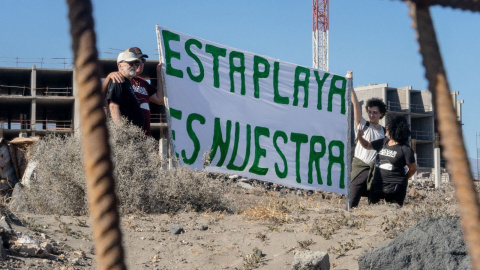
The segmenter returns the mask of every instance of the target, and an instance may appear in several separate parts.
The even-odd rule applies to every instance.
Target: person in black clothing
[[[135,53],[131,52],[122,52],[118,55],[117,64],[119,71],[126,79],[121,83],[112,82],[111,80],[107,87],[107,96],[106,96],[108,107],[107,105],[108,111],[107,112],[112,118],[115,123],[119,122],[121,117],[124,117],[135,125],[143,129],[144,123],[144,117],[139,103],[136,97],[130,81],[136,74],[136,70],[141,61]]]
[[[403,116],[396,115],[387,118],[386,133],[386,138],[369,142],[363,139],[363,130],[358,130],[358,141],[364,148],[376,150],[378,155],[375,173],[370,193],[369,203],[378,203],[381,199],[385,199],[388,203],[396,203],[402,206],[406,195],[408,180],[416,171],[416,167],[414,153],[411,147],[407,144],[410,133],[409,127],[407,121]]]

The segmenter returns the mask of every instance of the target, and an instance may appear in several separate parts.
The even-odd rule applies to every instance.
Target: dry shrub
[[[116,180],[116,193],[119,200],[120,213],[129,213],[141,211],[149,213],[164,213],[185,210],[201,211],[206,210],[229,210],[231,204],[225,194],[226,186],[220,182],[211,179],[205,172],[192,170],[182,167],[167,170],[165,161],[160,156],[158,152],[158,142],[151,138],[145,136],[140,129],[126,122],[115,124],[109,122],[110,141],[114,166],[114,176]],[[35,212],[45,214],[80,215],[87,213],[86,187],[82,159],[81,145],[79,136],[48,136],[41,140],[34,149],[33,160],[37,161],[36,178],[25,191],[26,202],[30,209]]]
[[[35,173],[36,179],[32,179],[28,187],[25,188],[25,201],[29,208],[35,212],[44,213],[61,214],[65,215],[72,214],[85,214],[87,210],[87,204],[85,190],[85,184],[82,160],[82,153],[80,147],[80,140],[78,136],[55,136],[51,135],[38,142],[32,150],[34,154],[31,160],[37,163]]]

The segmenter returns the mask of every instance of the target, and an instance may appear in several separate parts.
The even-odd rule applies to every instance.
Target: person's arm
[[[356,94],[353,87],[353,73],[352,71],[348,71],[346,77],[349,81],[349,83],[351,86],[351,99],[353,107],[354,118],[355,128],[359,125],[362,118],[362,115],[361,106],[359,102]]]
[[[403,151],[405,156],[405,160],[408,168],[407,177],[407,179],[414,175],[417,170],[417,167],[415,161],[414,151],[409,147],[407,148],[409,149],[404,149],[402,148]]]
[[[164,99],[163,84],[162,67],[162,63],[160,62],[157,66],[156,70],[157,76],[157,82],[156,93],[150,97],[150,101],[155,103],[159,105],[164,105]]]
[[[118,104],[112,101],[110,101],[109,104],[109,108],[110,114],[112,118],[112,119],[115,123],[119,123],[121,118],[120,108]]]
[[[410,163],[412,164],[407,164],[408,170],[407,175],[407,179],[408,179],[414,175],[417,170],[417,167],[415,163]]]
[[[108,90],[108,85],[110,81],[112,81],[116,83],[123,83],[124,81],[125,80],[123,75],[119,72],[112,72],[108,74],[108,75],[102,83],[102,94],[103,98],[105,98]]]
[[[364,132],[363,130],[359,129],[357,135],[358,141],[365,149],[372,150],[373,148],[371,142],[368,141],[363,138]]]

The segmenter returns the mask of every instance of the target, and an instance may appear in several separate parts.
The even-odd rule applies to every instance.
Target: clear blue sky
[[[133,1],[93,0],[98,49],[100,58],[115,58],[118,52],[132,46],[138,46],[153,59],[158,58],[155,28],[156,24],[204,39],[258,54],[305,66],[312,66],[312,2],[308,0],[299,1],[249,0],[238,1],[218,0],[193,1],[141,0]],[[330,24],[329,43],[330,71],[343,76],[349,70],[354,70],[354,86],[376,83],[387,83],[392,87],[413,86],[413,89],[422,90],[428,88],[417,44],[406,4],[400,1],[373,0],[369,1],[347,0],[330,0]],[[66,1],[5,0],[0,11],[0,16],[3,22],[0,26],[0,66],[12,66],[16,56],[25,61],[38,61],[43,57],[46,62],[62,62],[51,58],[72,58]],[[434,6],[431,10],[451,90],[460,92],[459,99],[465,100],[463,107],[463,129],[469,157],[477,158],[476,133],[480,133],[480,126],[478,105],[480,85],[480,14]]]

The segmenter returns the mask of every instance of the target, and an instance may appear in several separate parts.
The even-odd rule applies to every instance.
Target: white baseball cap
[[[142,60],[139,58],[139,56],[132,52],[120,52],[117,58],[117,63],[123,62],[123,61],[127,62],[140,61]]]

